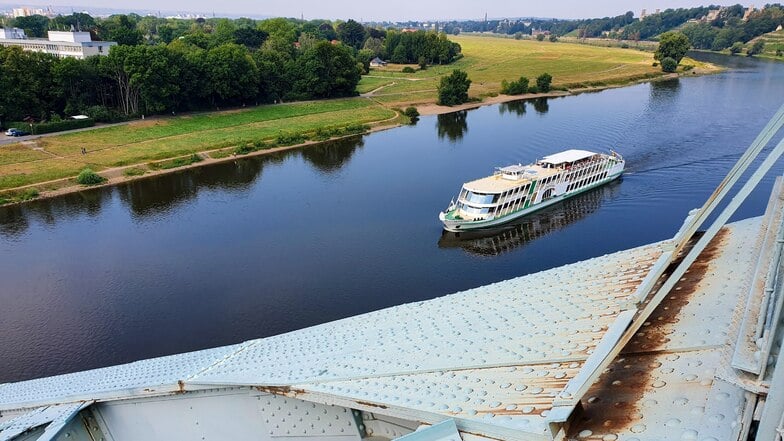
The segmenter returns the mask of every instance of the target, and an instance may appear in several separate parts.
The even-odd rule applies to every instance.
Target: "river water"
[[[0,210],[0,383],[108,365],[264,337],[397,304],[427,299],[671,237],[690,209],[699,207],[784,100],[784,63],[701,55],[732,67],[725,73],[645,84],[570,97],[489,106],[467,112],[422,118],[416,125],[269,156],[249,158]],[[505,231],[484,237],[456,237],[442,232],[437,216],[466,181],[492,173],[493,167],[528,162],[569,147],[603,151],[613,148],[626,157],[628,172],[623,179],[535,215]],[[772,172],[733,218],[762,215],[774,177]],[[357,345],[373,344],[357,334]]]

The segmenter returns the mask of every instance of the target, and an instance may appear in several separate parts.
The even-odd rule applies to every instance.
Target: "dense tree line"
[[[75,29],[90,32],[95,40],[118,41],[107,56],[78,60],[22,51],[18,48],[1,48],[0,53],[0,120],[17,120],[28,117],[43,120],[84,113],[101,120],[112,120],[134,115],[162,113],[261,103],[338,97],[354,95],[357,84],[373,56],[394,57],[397,62],[448,63],[459,57],[460,47],[435,32],[402,33],[367,27],[353,20],[335,23],[324,20],[307,21],[279,18],[258,21],[249,19],[202,19],[188,20],[119,15],[97,20],[86,14],[77,13],[52,19],[40,16],[16,18],[11,25],[25,29],[28,36],[44,37],[47,30]]]
[[[723,8],[716,18],[706,23],[687,23],[691,20],[698,20],[706,17],[709,11],[721,8],[714,5],[690,8],[668,9],[656,14],[651,14],[641,19],[635,18],[631,11],[619,16],[590,19],[569,20],[555,19],[520,19],[451,21],[439,25],[446,33],[455,34],[462,32],[490,32],[513,35],[530,35],[533,30],[543,30],[559,36],[571,34],[581,38],[605,37],[630,40],[645,40],[654,39],[664,32],[682,29],[692,42],[695,48],[719,50],[730,47],[734,42],[746,42],[765,33],[775,30],[778,25],[784,24],[782,4],[767,4],[764,9],[751,13],[747,20],[743,20],[746,8],[739,4]],[[410,23],[413,27],[419,23]]]
[[[784,5],[769,5],[764,10],[752,12],[747,21],[742,21],[743,11],[738,11],[737,7],[727,8],[715,21],[708,23],[687,23],[681,30],[689,39],[694,47],[699,49],[720,50],[731,48],[735,42],[745,43],[759,36],[774,30],[780,25],[784,24]]]
[[[390,30],[386,35],[385,53],[393,63],[421,63],[423,59],[427,64],[448,64],[456,59],[461,49],[459,44],[449,41],[444,33],[438,34],[431,32],[427,33],[422,31],[401,33]]]

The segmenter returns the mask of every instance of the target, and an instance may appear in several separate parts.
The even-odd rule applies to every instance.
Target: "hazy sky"
[[[524,16],[570,18],[590,18],[619,15],[631,10],[638,16],[642,8],[649,10],[698,6],[711,4],[710,0],[635,0],[621,1],[599,0],[510,1],[506,0],[441,0],[435,1],[421,0],[367,1],[324,0],[167,0],[30,0],[19,4],[64,6],[78,5],[88,9],[91,7],[141,9],[168,11],[214,12],[234,15],[238,14],[294,17],[340,19],[352,18],[373,21],[389,20],[393,21],[455,18],[460,19],[483,17],[486,12],[489,17],[515,17]],[[2,4],[8,4],[8,0],[3,0]],[[738,3],[734,0],[726,4]]]

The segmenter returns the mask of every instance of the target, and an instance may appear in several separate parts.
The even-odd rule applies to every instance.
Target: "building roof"
[[[571,149],[563,152],[558,153],[544,157],[541,161],[549,163],[556,164],[568,163],[588,158],[592,156],[597,155],[597,153],[592,152],[584,150]]]

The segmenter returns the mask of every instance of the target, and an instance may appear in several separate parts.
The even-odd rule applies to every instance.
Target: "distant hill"
[[[695,48],[701,49],[722,50],[728,48],[737,42],[746,43],[764,34],[768,34],[784,23],[784,6],[778,3],[767,5],[761,8],[747,8],[739,4],[731,6],[717,6],[713,5],[690,8],[668,9],[636,18],[632,11],[615,17],[571,20],[555,19],[504,19],[442,22],[441,29],[448,33],[471,32],[490,32],[523,36],[545,31],[555,35],[582,38],[608,38],[622,40],[655,40],[664,32],[678,30],[688,35]]]

